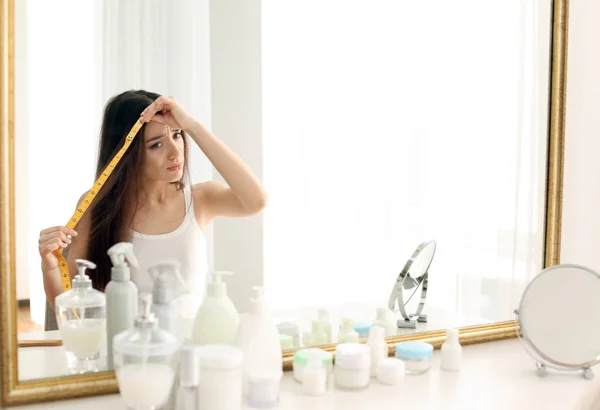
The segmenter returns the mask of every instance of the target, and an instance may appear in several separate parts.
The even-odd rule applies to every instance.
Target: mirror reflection
[[[437,3],[435,9],[411,2],[384,2],[370,6],[322,4],[273,2],[248,3],[233,12],[202,2],[57,1],[15,3],[15,186],[18,328],[20,381],[118,369],[144,360],[173,371],[171,347],[184,343],[237,345],[241,350],[257,348],[256,329],[264,329],[264,360],[277,367],[282,353],[304,347],[367,339],[373,326],[384,327],[387,337],[509,320],[524,288],[543,265],[549,37],[550,10],[527,7],[482,7],[475,2]],[[133,355],[144,336],[163,341],[167,349],[153,356]]]

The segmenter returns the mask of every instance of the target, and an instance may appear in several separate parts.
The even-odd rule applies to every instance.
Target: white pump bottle
[[[153,294],[151,312],[155,314],[158,320],[159,327],[169,332],[182,340],[181,322],[181,318],[179,310],[174,302],[174,300],[186,292],[186,285],[180,274],[180,262],[173,260],[163,260],[149,267],[149,272],[153,279]]]
[[[192,332],[192,339],[193,343],[198,345],[219,344],[233,345],[240,321],[238,313],[232,301],[227,295],[227,290],[226,285],[221,279],[221,275],[226,274],[231,274],[231,272],[226,272],[218,271],[213,273],[212,282],[207,285],[207,293],[198,310],[194,322]]]
[[[111,280],[105,288],[106,302],[107,346],[107,364],[109,369],[113,369],[113,339],[115,335],[125,330],[133,328],[138,309],[138,291],[136,286],[131,280],[131,274],[128,262],[135,267],[138,267],[138,262],[133,251],[133,244],[128,242],[121,242],[112,246],[107,252],[112,262],[113,266],[111,270]]]

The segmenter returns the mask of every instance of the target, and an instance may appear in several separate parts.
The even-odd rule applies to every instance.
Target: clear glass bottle
[[[159,328],[158,319],[151,313],[152,295],[144,292],[140,297],[139,316],[135,319],[134,328],[117,334],[114,339],[114,366],[121,395],[129,409],[144,410],[152,410],[162,408],[168,401],[172,390],[178,363],[179,338],[169,332]]]
[[[76,259],[78,273],[72,281],[72,289],[56,297],[55,304],[55,309],[58,327],[62,338],[67,358],[67,366],[70,372],[74,374],[100,371],[105,367],[106,309],[106,299],[104,294],[92,288],[92,283],[90,279],[85,273],[87,269],[96,269],[96,264],[83,259]]]

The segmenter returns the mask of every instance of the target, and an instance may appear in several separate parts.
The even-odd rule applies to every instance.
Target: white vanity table
[[[406,376],[402,384],[394,387],[380,385],[375,379],[367,390],[356,392],[329,391],[325,396],[318,398],[307,397],[301,394],[300,387],[293,379],[291,373],[286,373],[282,383],[279,410],[291,410],[402,409],[487,410],[552,409],[569,410],[574,408],[586,391],[597,384],[593,381],[589,381],[575,373],[558,374],[553,372],[546,378],[539,378],[535,371],[535,365],[517,340],[504,341],[465,346],[463,350],[462,372],[456,373],[440,372],[439,367],[439,351],[435,352],[432,367],[429,373],[417,376]],[[118,395],[110,395],[24,406],[18,408],[25,410],[41,409],[54,410],[80,409],[84,402],[88,409],[126,409]],[[30,361],[28,365],[36,365]]]

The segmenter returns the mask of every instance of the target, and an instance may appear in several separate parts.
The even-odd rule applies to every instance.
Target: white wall
[[[262,177],[262,149],[261,40],[261,1],[213,0],[210,4],[211,71],[212,101],[212,131],[247,163],[260,180]],[[235,276],[224,279],[228,284],[228,292],[239,311],[246,311],[251,293],[251,287],[263,284],[263,217],[260,215],[242,219],[217,219],[214,223],[214,261],[215,269],[232,271]],[[216,174],[215,179],[222,179]]]
[[[24,51],[20,53],[16,52],[14,65],[15,73],[15,89],[20,91],[15,94],[15,196],[23,201],[15,205],[15,220],[16,231],[15,235],[16,267],[16,282],[17,300],[29,299],[30,293],[30,281],[29,274],[30,268],[28,247],[28,233],[29,229],[27,205],[29,201],[28,188],[28,177],[29,157],[28,152],[29,146],[27,137],[28,129],[28,112],[27,108],[28,85],[27,72],[25,68],[27,64],[27,2],[18,0],[15,4],[15,49]]]
[[[600,271],[600,131],[600,53],[598,48],[600,36],[600,3],[596,0],[570,0],[568,60],[565,159],[561,262],[583,264]]]

